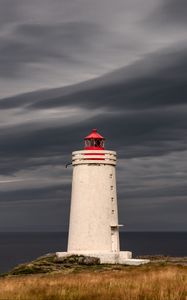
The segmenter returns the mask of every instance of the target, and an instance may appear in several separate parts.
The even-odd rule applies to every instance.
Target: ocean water
[[[19,233],[13,232],[11,233],[0,233],[0,273],[6,272],[18,264],[27,262],[47,253],[59,251],[66,251],[68,234],[59,232],[51,233]],[[158,254],[174,256],[187,256],[187,232],[120,232],[120,238],[121,250],[128,250],[132,251],[134,256],[141,255],[154,255]]]

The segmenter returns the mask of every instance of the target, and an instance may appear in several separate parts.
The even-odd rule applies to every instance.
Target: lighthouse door
[[[111,232],[111,242],[112,246],[111,244],[112,248],[112,252],[116,252],[118,249],[118,243],[117,234],[117,230],[116,229],[112,229]]]

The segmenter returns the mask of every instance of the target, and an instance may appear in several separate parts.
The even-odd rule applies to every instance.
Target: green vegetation
[[[19,265],[6,274],[2,274],[1,276],[15,275],[32,274],[38,274],[55,272],[59,272],[59,271],[63,272],[68,270],[72,271],[76,270],[80,270],[84,269],[85,266],[90,266],[101,267],[100,262],[98,258],[85,256],[81,255],[73,255],[61,258],[57,258],[55,254],[48,254],[28,263],[22,264]]]
[[[58,260],[55,255],[47,255],[27,264],[20,265],[5,275],[0,280],[0,300],[53,300],[111,300],[187,300],[187,293],[186,289],[187,285],[187,258],[172,258],[159,256],[153,257],[151,263],[139,266],[109,265],[100,265],[97,259],[80,256],[72,256]]]

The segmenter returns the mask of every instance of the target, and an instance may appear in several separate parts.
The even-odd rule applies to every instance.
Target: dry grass
[[[143,267],[130,267],[119,269],[116,268],[108,270],[92,271],[93,272],[87,271],[75,273],[64,274],[60,273],[41,275],[11,276],[0,279],[0,300],[64,300],[93,300],[120,300],[124,299],[131,300],[187,300],[186,288],[187,284],[187,271],[186,267],[174,266],[155,266]]]

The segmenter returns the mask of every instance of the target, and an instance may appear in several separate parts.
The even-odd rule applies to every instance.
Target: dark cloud
[[[106,138],[106,148],[117,151],[119,159],[117,169],[120,220],[131,230],[141,229],[160,230],[184,230],[186,223],[185,216],[186,176],[187,172],[186,159],[187,141],[186,137],[187,123],[187,46],[184,32],[186,21],[185,10],[187,2],[170,0],[162,1],[145,0],[125,1],[118,0],[114,2],[106,0],[91,2],[84,1],[38,0],[29,1],[15,0],[12,4],[8,1],[2,0],[0,15],[0,81],[2,94],[14,96],[1,98],[0,107],[0,228],[12,228],[11,222],[15,223],[15,228],[27,230],[67,229],[70,199],[71,168],[65,169],[64,165],[71,160],[71,151],[83,148],[83,138],[93,128],[97,127]],[[35,92],[23,93],[35,89]]]
[[[0,76],[5,77],[11,77],[22,75],[21,68],[27,67],[28,64],[41,63],[47,60],[49,63],[51,59],[54,63],[60,59],[62,64],[80,64],[80,59],[76,54],[76,52],[84,52],[85,50],[89,50],[90,44],[90,40],[96,35],[101,33],[101,30],[97,24],[80,22],[61,22],[63,23],[51,24],[21,24],[16,26],[10,36],[7,36],[1,39],[0,52]]]
[[[136,110],[137,109],[151,109],[159,107],[174,105],[186,104],[187,90],[187,80],[186,76],[187,68],[187,60],[186,49],[171,50],[167,49],[148,56],[129,67],[123,68],[97,79],[91,80],[87,82],[68,87],[36,92],[16,96],[12,98],[8,98],[0,101],[0,108],[24,107],[29,109],[33,108],[50,108],[64,106],[80,106],[88,108],[93,108],[102,107],[116,109],[120,108]]]
[[[41,200],[48,201],[53,201],[53,199],[57,200],[62,200],[62,199],[67,201],[67,194],[69,197],[70,186],[66,185],[63,184],[63,182],[59,185],[55,185],[48,187],[44,186],[46,187],[28,189],[24,189],[11,191],[7,191],[1,192],[1,196],[2,198],[0,200],[1,204],[4,203],[13,202],[18,204],[24,202],[28,202],[43,201]]]
[[[187,90],[187,80],[186,76],[187,68],[187,58],[186,51],[183,50],[170,53],[165,52],[149,56],[131,67],[131,66],[112,73],[100,79],[96,79],[93,83],[94,87],[90,88],[91,83],[82,86],[82,90],[78,86],[78,92],[67,93],[67,91],[59,97],[57,97],[47,100],[35,101],[30,107],[35,107],[42,108],[69,105],[74,105],[78,104],[88,108],[94,108],[98,106],[110,108],[114,109],[120,107],[120,108],[136,110],[137,109],[152,109],[159,107],[173,105],[186,104]],[[146,65],[151,66],[146,69]],[[131,73],[135,75],[131,78]]]
[[[148,21],[154,25],[158,27],[162,26],[176,28],[174,27],[179,26],[181,27],[185,25],[187,25],[186,10],[187,12],[187,2],[184,0],[163,0],[165,1],[161,1],[161,3],[158,8],[159,9],[154,10],[152,14],[147,17]]]
[[[1,226],[1,230],[14,231],[47,231],[55,231],[60,229],[60,231],[67,231],[68,225],[67,217],[69,214],[69,208],[70,186],[63,187],[63,183],[61,186],[54,185],[53,187],[48,187],[37,189],[28,189],[24,190],[24,188],[21,190],[2,192],[0,190],[0,196],[1,218],[0,222]]]
[[[172,186],[166,186],[162,187],[160,186],[158,190],[158,187],[154,188],[155,187],[150,188],[145,186],[141,188],[135,190],[127,191],[125,191],[125,189],[123,194],[126,199],[144,199],[143,201],[145,201],[145,199],[157,199],[161,198],[163,203],[165,203],[164,198],[167,198],[167,203],[169,197],[173,198],[178,197],[179,200],[181,198],[179,197],[185,196],[187,193],[187,188],[185,184],[181,184],[179,183]]]
[[[63,158],[61,162],[65,163],[72,150],[83,148],[83,138],[87,133],[86,128],[91,128],[97,124],[103,131],[108,139],[108,147],[117,148],[121,156],[130,157],[152,156],[165,154],[174,151],[187,149],[183,141],[186,141],[185,134],[187,128],[186,119],[186,110],[174,111],[166,111],[158,110],[154,112],[149,111],[145,112],[128,114],[108,114],[88,120],[69,126],[62,126],[51,128],[29,130],[30,128],[20,126],[17,128],[6,130],[0,140],[1,150],[1,159],[12,157],[24,159],[32,157],[47,157],[60,154]],[[22,164],[18,159],[18,164],[22,169]],[[30,162],[32,167],[32,160]]]
[[[187,24],[186,14],[187,8],[187,2],[184,0],[166,0],[167,1],[164,1],[162,8],[161,6],[160,16],[162,13],[163,18],[165,21],[166,22],[170,21],[170,25],[172,22],[174,26],[177,23],[182,25]]]
[[[0,101],[0,107],[6,109],[16,108],[23,109],[20,114],[25,114],[28,110],[33,116],[38,109],[63,109],[63,107],[71,107],[84,109],[83,114],[89,114],[100,109],[102,113],[86,119],[84,118],[68,125],[60,123],[54,124],[50,127],[48,123],[44,120],[42,125],[33,121],[23,124],[5,127],[1,132],[1,156],[3,159],[7,157],[18,157],[27,158],[41,156],[48,157],[54,155],[61,155],[66,159],[73,149],[82,147],[81,140],[87,132],[86,129],[97,126],[102,129],[105,135],[109,137],[109,141],[108,146],[117,147],[122,157],[134,157],[162,155],[174,151],[181,151],[186,149],[186,141],[185,134],[187,127],[186,115],[187,111],[186,103],[187,95],[187,77],[185,76],[187,69],[185,51],[174,51],[167,54],[165,49],[162,53],[157,53],[132,66],[116,71],[101,78],[90,81],[77,85],[69,87],[36,92],[5,99]]]
[[[182,225],[185,231],[186,216],[185,213],[187,206],[185,198],[181,199],[178,197],[171,200],[171,198],[165,203],[161,197],[160,199],[160,203],[153,203],[152,199],[150,196],[149,201],[146,205],[141,197],[138,202],[137,198],[134,202],[134,205],[131,205],[131,201],[126,201],[120,204],[121,210],[120,208],[119,214],[120,222],[125,225],[126,230],[139,230],[140,227],[142,231],[147,231],[148,227],[152,231],[163,231],[163,227],[167,231],[181,231]]]

